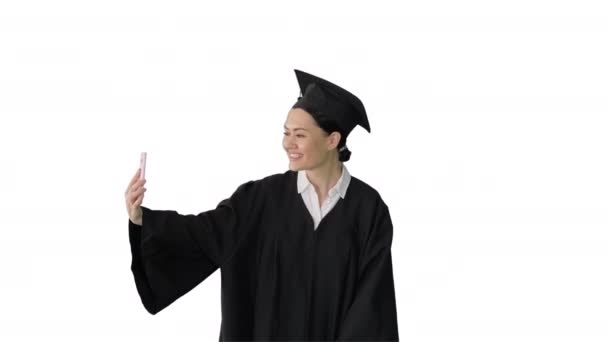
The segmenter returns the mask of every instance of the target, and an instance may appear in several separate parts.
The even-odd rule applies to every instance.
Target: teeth
[[[297,154],[290,154],[290,157],[294,158],[298,158],[302,156],[303,155]]]

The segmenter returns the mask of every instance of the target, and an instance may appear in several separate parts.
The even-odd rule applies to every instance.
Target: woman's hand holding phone
[[[143,201],[144,194],[147,189],[142,186],[146,183],[145,176],[146,156],[146,152],[142,152],[140,160],[140,167],[135,174],[129,183],[126,191],[125,192],[125,198],[127,211],[131,222],[137,225],[143,225],[142,218],[143,214],[141,209],[141,205]]]

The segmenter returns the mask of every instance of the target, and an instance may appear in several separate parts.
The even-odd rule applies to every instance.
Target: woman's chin
[[[298,171],[302,169],[303,169],[301,164],[296,161],[297,162],[290,161],[289,164],[289,169],[292,171]]]

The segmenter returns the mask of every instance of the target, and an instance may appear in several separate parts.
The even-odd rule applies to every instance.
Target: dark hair
[[[350,160],[351,151],[345,146],[346,144],[347,135],[339,128],[335,120],[332,119],[328,116],[321,112],[318,112],[314,110],[310,110],[307,108],[296,103],[292,108],[300,108],[304,110],[311,115],[319,127],[329,135],[331,133],[336,131],[340,133],[341,137],[339,142],[337,146],[338,154],[338,160],[344,162]],[[345,148],[340,151],[343,146]]]

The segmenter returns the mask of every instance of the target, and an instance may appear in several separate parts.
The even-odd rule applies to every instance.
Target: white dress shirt
[[[335,186],[330,189],[327,198],[321,207],[319,205],[319,199],[314,187],[309,181],[305,171],[303,170],[298,171],[298,178],[297,183],[298,191],[301,195],[309,212],[313,219],[315,231],[322,218],[333,208],[340,198],[344,198],[350,181],[351,177],[345,165],[342,163],[342,173]]]

